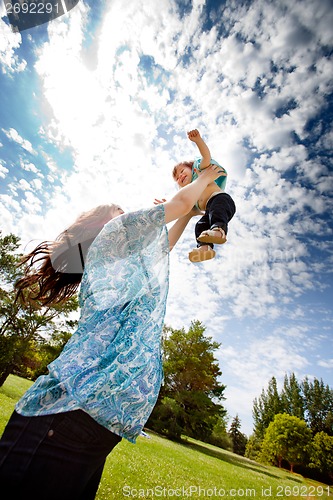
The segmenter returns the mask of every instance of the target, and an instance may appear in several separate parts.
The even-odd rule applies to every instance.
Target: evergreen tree
[[[247,437],[240,431],[241,427],[241,423],[239,418],[237,414],[233,420],[230,427],[229,431],[229,435],[231,439],[232,443],[232,451],[237,454],[240,455],[244,456],[247,442]]]
[[[304,415],[305,411],[304,404],[304,399],[302,395],[301,385],[298,382],[294,373],[289,376],[285,375],[284,382],[284,386],[282,391],[281,396],[282,407],[285,413],[299,418],[304,420]]]
[[[312,382],[305,378],[302,383],[298,382],[294,373],[289,376],[285,376],[283,389],[280,394],[278,391],[275,376],[270,380],[267,391],[263,390],[259,398],[255,398],[253,406],[254,430],[257,439],[262,440],[269,423],[273,420],[275,415],[279,413],[285,413],[305,420],[308,426],[312,431],[314,436],[318,432],[324,431],[329,435],[333,435],[333,390],[321,380],[315,378]]]
[[[208,441],[219,418],[224,418],[226,412],[221,403],[224,398],[223,394],[225,387],[218,379],[222,374],[213,352],[218,349],[221,345],[204,335],[205,327],[198,321],[193,321],[188,331],[184,329],[176,330],[168,327],[164,327],[163,354],[164,384],[161,389],[158,401],[150,418],[147,425],[158,431],[163,432],[174,438],[180,438],[181,433],[204,440]]]
[[[177,330],[167,327],[164,328],[163,353],[163,362],[165,381],[165,391],[171,393],[185,391],[199,391],[204,393],[211,398],[223,399],[223,392],[226,387],[217,380],[222,374],[213,352],[220,348],[220,344],[212,340],[212,338],[204,335],[206,329],[200,321],[192,321],[188,332],[183,329]]]
[[[312,383],[306,377],[302,384],[302,388],[304,396],[305,406],[305,419],[314,435],[319,432],[324,432],[329,435],[333,435],[333,390],[321,380],[315,378]]]
[[[263,439],[266,430],[268,426],[274,419],[275,415],[284,411],[283,404],[277,388],[277,382],[275,377],[273,376],[269,382],[267,392],[263,388],[261,395],[258,399],[255,397],[253,408],[254,431],[258,439]]]
[[[275,443],[270,448],[267,441],[272,441],[267,438],[267,433],[271,423],[274,419],[274,412],[283,414],[286,418],[291,417],[299,418],[303,422],[302,427],[306,426],[313,438],[312,454],[310,466],[319,469],[322,473],[330,474],[331,460],[330,455],[331,437],[333,437],[333,390],[321,380],[315,378],[312,382],[306,377],[300,384],[293,373],[289,376],[285,376],[283,389],[279,395],[274,377],[271,380],[267,391],[263,390],[260,398],[254,400],[253,413],[255,425],[254,432],[247,445],[246,456],[250,458],[262,457],[268,457],[273,454]],[[299,459],[303,460],[302,465],[306,465],[304,456],[296,455],[288,458],[291,464],[296,463]],[[290,438],[289,447],[292,451],[294,447],[294,438]],[[280,457],[287,460],[287,453]],[[285,443],[289,438],[285,436]],[[324,455],[320,458],[321,451]],[[261,448],[260,454],[257,449]],[[280,412],[276,411],[280,408]]]

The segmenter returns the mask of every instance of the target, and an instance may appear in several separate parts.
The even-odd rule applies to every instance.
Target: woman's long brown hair
[[[76,221],[67,229],[60,234],[53,242],[44,241],[28,254],[22,257],[20,265],[25,265],[24,274],[14,285],[17,291],[16,300],[37,300],[43,305],[55,304],[67,300],[76,293],[81,281],[84,267],[85,258],[90,246],[105,224],[112,218],[115,205],[101,205],[80,215]]]

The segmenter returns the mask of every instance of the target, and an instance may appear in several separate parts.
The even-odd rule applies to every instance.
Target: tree
[[[267,391],[263,390],[260,397],[255,399],[253,405],[254,433],[257,439],[262,440],[269,423],[273,420],[275,415],[279,413],[285,413],[305,420],[314,435],[318,432],[323,431],[329,435],[333,435],[333,390],[321,380],[314,378],[313,383],[306,378],[299,384],[294,373],[289,376],[285,376],[283,389],[280,394],[278,391],[275,377],[273,377],[269,383]]]
[[[165,434],[171,439],[175,440],[179,440],[183,431],[183,428],[181,424],[182,420],[181,416],[183,411],[180,405],[172,398],[166,397],[162,397],[159,401],[155,407],[148,421],[147,426],[160,433]]]
[[[19,245],[19,238],[12,234],[2,237],[2,233],[0,230],[0,279],[2,283],[6,285],[11,282],[16,278],[17,274],[17,270],[16,265],[18,261],[18,257],[14,254]]]
[[[10,373],[15,373],[33,378],[36,370],[45,369],[48,362],[52,360],[50,356],[41,359],[43,349],[50,354],[53,348],[57,354],[63,345],[64,332],[70,332],[76,325],[76,321],[70,320],[69,315],[79,307],[75,296],[62,305],[44,306],[28,300],[24,303],[15,300],[14,284],[21,271],[17,266],[21,257],[17,252],[19,245],[19,238],[12,234],[2,237],[0,232],[0,355],[0,387],[4,382]],[[49,344],[48,349],[40,347]]]
[[[233,420],[230,427],[229,431],[229,435],[231,439],[232,443],[232,451],[237,454],[243,456],[244,456],[247,442],[247,438],[240,430],[241,426],[241,422],[238,416],[239,415],[236,415]]]
[[[166,327],[164,330],[164,343],[163,341],[165,385],[166,392],[199,391],[219,400],[223,399],[223,392],[226,387],[217,380],[222,373],[214,356],[214,352],[221,347],[219,343],[212,341],[212,337],[204,337],[205,328],[200,321],[193,321],[187,333],[184,329],[176,330]]]
[[[185,329],[175,330],[168,327],[164,327],[163,344],[163,355],[164,385],[161,389],[158,402],[147,424],[158,430],[163,422],[165,432],[180,439],[181,433],[201,439],[207,440],[212,433],[213,429],[219,418],[223,418],[226,413],[221,403],[225,386],[218,381],[221,371],[214,355],[214,351],[218,349],[221,345],[204,335],[205,327],[198,321],[193,321],[187,333]],[[174,413],[169,427],[165,417],[166,413],[173,409]],[[170,403],[171,398],[175,403]]]
[[[227,450],[232,451],[232,442],[230,437],[227,431],[227,422],[225,417],[218,417],[218,418],[212,430],[212,432],[207,441],[212,444],[216,446]]]
[[[304,396],[305,406],[305,419],[312,431],[314,435],[319,432],[325,432],[329,435],[333,435],[333,390],[321,380],[314,378],[313,382],[310,382],[306,376],[302,384],[302,388]]]
[[[275,415],[284,411],[283,404],[277,388],[277,382],[275,377],[272,377],[268,385],[267,392],[263,388],[261,395],[258,399],[255,397],[253,408],[254,431],[258,439],[263,439],[266,430],[269,425],[274,419]]]
[[[328,475],[332,481],[333,479],[333,437],[321,431],[315,435],[311,443],[310,450],[310,467],[316,468],[321,472]]]
[[[77,321],[70,320],[66,319],[64,322],[65,330],[57,328],[49,334],[47,338],[38,339],[38,338],[31,340],[19,363],[17,363],[13,373],[28,379],[35,380],[38,376],[46,373],[48,364],[58,357],[71,336],[73,331],[77,324]]]
[[[311,438],[311,432],[308,428],[305,422],[297,417],[286,414],[277,414],[274,419],[269,425],[266,431],[262,446],[261,459],[271,461],[277,459],[279,467],[283,466],[281,461],[286,460],[290,465],[291,473],[295,464],[306,464],[306,455]]]
[[[249,438],[246,445],[245,453],[245,457],[255,461],[259,458],[261,451],[262,444],[262,440],[258,438],[255,434],[252,434]]]
[[[9,374],[13,373],[34,378],[34,371],[40,371],[41,365],[44,371],[48,362],[53,360],[48,356],[38,360],[43,352],[42,346],[45,345],[44,352],[49,354],[59,342],[58,335],[63,337],[66,326],[69,333],[77,322],[67,320],[68,315],[77,309],[77,300],[73,297],[62,306],[53,306],[37,309],[30,303],[24,305],[15,302],[15,292],[10,292],[4,297],[0,290],[0,314],[1,318],[0,333],[0,386],[2,386]],[[65,344],[60,340],[61,349]],[[56,349],[55,357],[60,350]]]
[[[289,376],[285,375],[284,382],[284,386],[281,395],[281,401],[284,412],[290,415],[295,416],[303,420],[305,411],[304,404],[305,404],[302,392],[301,386],[298,382],[294,373]]]

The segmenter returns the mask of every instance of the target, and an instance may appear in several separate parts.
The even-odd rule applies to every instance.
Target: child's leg
[[[204,231],[209,230],[211,226],[209,213],[206,209],[206,211],[203,217],[196,223],[195,228],[195,234],[197,242],[197,247],[208,245],[199,241],[198,242],[198,238],[202,233]],[[210,244],[211,248],[213,248],[213,244]]]
[[[207,204],[205,215],[196,223],[195,232],[198,248],[189,253],[189,257],[192,262],[200,262],[214,258],[215,254],[213,248],[215,243],[225,243],[228,230],[228,223],[232,218],[236,211],[235,203],[227,193],[221,193],[212,197]]]
[[[226,235],[228,231],[228,223],[235,214],[236,209],[233,199],[226,193],[221,193],[213,197],[208,203],[205,211],[208,212],[210,229],[206,229],[198,236],[198,240],[202,243],[219,243],[221,244],[226,242]]]
[[[234,215],[236,211],[235,203],[229,194],[225,193],[220,194],[215,196],[209,201],[207,205],[206,212],[208,212],[210,225],[210,229],[218,228],[222,228],[227,235],[228,229],[228,224]]]
[[[202,243],[197,239],[197,248],[193,249],[189,254],[189,258],[191,262],[201,262],[212,259],[215,255],[215,251],[213,249],[213,244]],[[201,233],[206,230],[210,229],[210,221],[208,212],[206,212],[204,216],[198,221],[195,227],[195,232],[196,238],[198,238]]]

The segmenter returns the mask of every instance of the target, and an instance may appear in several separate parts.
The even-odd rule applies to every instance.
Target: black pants
[[[197,223],[195,227],[195,235],[197,239],[203,231],[218,227],[222,228],[225,232],[226,235],[228,231],[228,224],[234,215],[236,211],[235,203],[229,194],[225,193],[219,193],[210,199],[207,204],[205,214]],[[197,241],[197,247],[208,244]],[[213,244],[209,244],[210,245],[213,249]]]
[[[36,500],[94,500],[107,456],[121,439],[117,436],[99,424],[86,413],[80,410],[69,412],[45,416],[25,417],[14,412],[6,427],[0,443],[0,488],[2,500],[22,500],[27,497]]]

